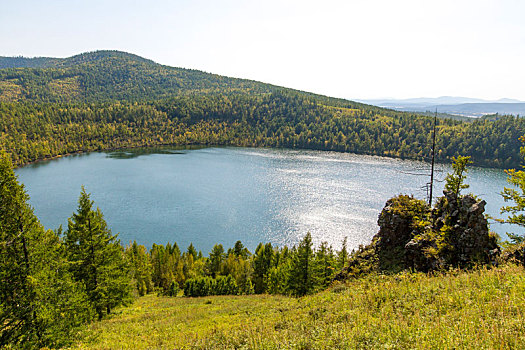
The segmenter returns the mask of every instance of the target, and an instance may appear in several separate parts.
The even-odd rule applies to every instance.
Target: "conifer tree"
[[[222,245],[220,244],[215,244],[212,249],[212,250],[209,255],[208,266],[208,270],[211,276],[214,278],[220,275],[221,270],[221,266],[224,259],[224,249]]]
[[[250,254],[249,250],[245,247],[244,246],[241,241],[237,240],[235,244],[233,249],[233,253],[237,256],[244,258],[242,259],[247,259]]]
[[[464,183],[468,170],[467,166],[472,163],[469,156],[460,156],[456,157],[452,157],[452,162],[453,172],[448,174],[446,177],[445,190],[453,193],[456,199],[459,197],[461,190],[469,187],[469,185]]]
[[[270,242],[265,245],[261,243],[257,246],[253,259],[253,270],[254,268],[253,277],[254,287],[255,293],[263,293],[267,291],[268,273],[273,264],[274,256],[274,251]]]
[[[303,296],[313,291],[315,287],[314,277],[313,254],[311,234],[308,232],[300,243],[293,255],[291,263],[289,282],[289,289],[292,295]]]
[[[38,348],[48,346],[58,347],[68,343],[79,326],[92,318],[86,296],[83,291],[71,278],[59,238],[54,232],[44,230],[27,202],[29,198],[22,185],[18,183],[10,162],[5,154],[0,154],[0,348],[7,345],[23,348]]]
[[[192,255],[194,261],[198,259],[198,254],[195,248],[191,242],[187,249],[187,253],[191,255]]]
[[[151,273],[152,271],[151,260],[149,254],[147,250],[143,245],[138,245],[135,240],[131,245],[126,248],[126,254],[130,263],[131,272],[139,295],[142,296],[153,291],[153,285]]]
[[[110,313],[113,308],[126,303],[130,300],[131,294],[129,272],[122,246],[116,235],[112,235],[99,208],[93,211],[93,202],[82,186],[78,209],[68,221],[68,229],[65,234],[65,239],[68,255],[68,259],[72,262],[71,269],[76,280],[81,282],[85,285],[85,289],[99,319]]]
[[[151,258],[153,269],[152,279],[156,287],[160,288],[162,293],[167,293],[172,283],[175,279],[174,270],[174,261],[173,257],[170,253],[171,249],[171,245],[168,243],[166,246],[154,244],[151,250]]]
[[[199,276],[204,275],[205,265],[207,259],[204,259],[201,252],[197,253],[197,252],[191,243],[188,248],[187,252],[183,253],[181,258],[182,266],[182,276],[183,278],[179,281],[183,282],[189,279],[195,278]]]
[[[348,260],[348,255],[347,242],[347,238],[346,235],[343,241],[341,249],[337,254],[337,267],[338,269],[342,269],[345,265]]]
[[[314,275],[316,284],[323,288],[327,287],[330,283],[334,274],[335,270],[336,261],[332,247],[326,242],[322,242],[318,249],[316,251],[314,255],[314,265],[315,263]]]

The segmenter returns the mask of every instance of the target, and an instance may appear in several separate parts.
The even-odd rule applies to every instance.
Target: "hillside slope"
[[[43,57],[27,58],[22,56],[14,57],[0,57],[0,69],[11,68],[44,68],[48,67],[53,66],[55,62],[60,59],[48,57]]]
[[[56,58],[46,58],[0,57],[0,101],[73,102],[96,102],[115,100],[131,101],[155,99],[191,93],[232,92],[239,91],[250,93],[267,93],[273,90],[273,86],[248,80],[231,78],[194,70],[165,66],[135,55],[118,51],[96,51],[62,59]]]
[[[185,145],[189,144],[297,148],[337,151],[423,160],[429,159],[432,142],[433,118],[295,90],[248,80],[225,77],[200,71],[165,66],[132,54],[116,51],[97,51],[66,58],[0,58],[0,66],[17,67],[0,69],[0,148],[10,153],[16,165],[78,152],[162,145]],[[519,137],[525,133],[525,119],[499,116],[493,120],[478,120],[466,123],[442,118],[438,123],[436,160],[446,162],[456,155],[471,155],[475,165],[506,168],[519,166],[521,159]]]
[[[390,276],[374,276],[334,286],[327,291],[297,299],[280,296],[225,296],[198,298],[144,296],[112,318],[88,326],[84,338],[72,348],[87,349],[144,349],[159,348],[232,349],[435,349],[516,349],[525,347],[525,279],[522,267],[507,266],[495,269],[471,271],[452,271],[444,275],[405,274]]]

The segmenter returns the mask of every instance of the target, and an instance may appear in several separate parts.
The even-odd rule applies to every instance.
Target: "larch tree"
[[[449,191],[455,195],[456,199],[459,197],[461,190],[469,187],[469,185],[464,183],[464,181],[466,178],[468,170],[467,166],[472,163],[470,156],[460,156],[456,157],[452,157],[452,163],[453,171],[446,176],[445,190]]]
[[[348,256],[349,256],[347,248],[347,238],[346,235],[343,241],[341,249],[337,254],[337,269],[341,270],[342,269],[343,269],[345,265],[348,260]]]
[[[71,263],[71,270],[76,280],[83,283],[89,298],[99,319],[110,313],[114,307],[125,304],[131,300],[131,285],[129,271],[122,246],[116,235],[112,234],[107,225],[99,208],[93,210],[93,201],[82,186],[77,213],[68,219],[68,228],[65,234],[65,242],[67,249],[68,259]]]
[[[289,281],[289,289],[291,293],[296,296],[303,296],[311,292],[315,289],[314,262],[314,254],[311,234],[308,232],[298,246],[296,252],[294,252],[291,262]]]
[[[268,285],[268,273],[273,265],[274,255],[274,249],[270,242],[265,245],[261,243],[257,246],[253,259],[253,275],[254,289],[256,294],[264,293],[267,291]]]
[[[316,278],[315,284],[320,286],[324,288],[328,286],[331,281],[335,271],[336,259],[334,254],[333,249],[327,242],[322,242],[321,244],[315,252],[313,261],[315,265],[314,269],[314,274]]]
[[[57,234],[50,230],[45,230],[39,222],[28,203],[29,197],[24,190],[24,186],[18,183],[10,162],[5,154],[0,154],[0,347],[9,346],[20,348],[60,347],[69,343],[80,326],[92,319],[91,309],[82,288],[74,282],[69,271],[62,244]]]
[[[125,250],[130,265],[132,277],[139,296],[142,296],[153,291],[152,270],[151,257],[145,246],[137,244],[134,240]]]

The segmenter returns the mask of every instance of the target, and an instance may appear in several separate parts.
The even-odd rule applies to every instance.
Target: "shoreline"
[[[166,148],[173,147],[183,149],[195,149],[213,147],[253,148],[283,150],[304,150],[324,152],[330,152],[368,156],[407,161],[418,161],[426,164],[430,164],[430,162],[422,159],[407,157],[399,157],[369,153],[361,153],[333,150],[328,150],[309,148],[293,147],[276,147],[264,146],[242,145],[200,144],[187,144],[183,145],[173,144],[156,144],[152,145],[132,146],[92,150],[81,150],[64,154],[61,154],[45,158],[41,158],[25,163],[12,166],[16,169],[35,164],[71,156],[75,156],[95,152],[110,152],[126,150],[143,149]],[[508,170],[508,167],[502,167],[486,166],[473,164],[470,167],[486,169],[494,169],[504,171]],[[446,162],[436,160],[435,164],[450,164],[450,160]]]

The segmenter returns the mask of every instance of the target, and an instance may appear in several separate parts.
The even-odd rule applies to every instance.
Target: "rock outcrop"
[[[362,270],[370,272],[372,265],[378,271],[398,272],[403,269],[411,269],[419,271],[428,271],[453,267],[466,267],[476,264],[487,264],[495,261],[499,253],[496,236],[489,232],[488,223],[484,213],[486,202],[471,195],[457,196],[453,193],[444,191],[444,196],[440,198],[433,208],[424,202],[409,196],[401,195],[388,200],[378,219],[379,231],[373,239],[371,244],[354,253],[354,261],[351,260],[347,272],[349,276],[361,272],[359,266],[363,266]]]
[[[418,232],[414,224],[417,219],[426,217],[430,212],[430,208],[425,202],[406,195],[400,195],[387,201],[378,219],[379,231],[374,238],[373,242],[378,260],[378,266],[379,270],[389,270],[395,272],[406,268],[405,259],[406,261],[406,245]]]
[[[423,232],[418,233],[405,245],[407,266],[416,270],[426,271],[449,267],[464,267],[476,263],[484,264],[494,262],[499,252],[496,237],[489,232],[488,223],[484,213],[486,201],[476,199],[472,194],[456,197],[452,192],[444,191],[444,196],[439,199],[431,213],[431,225],[424,228]]]

